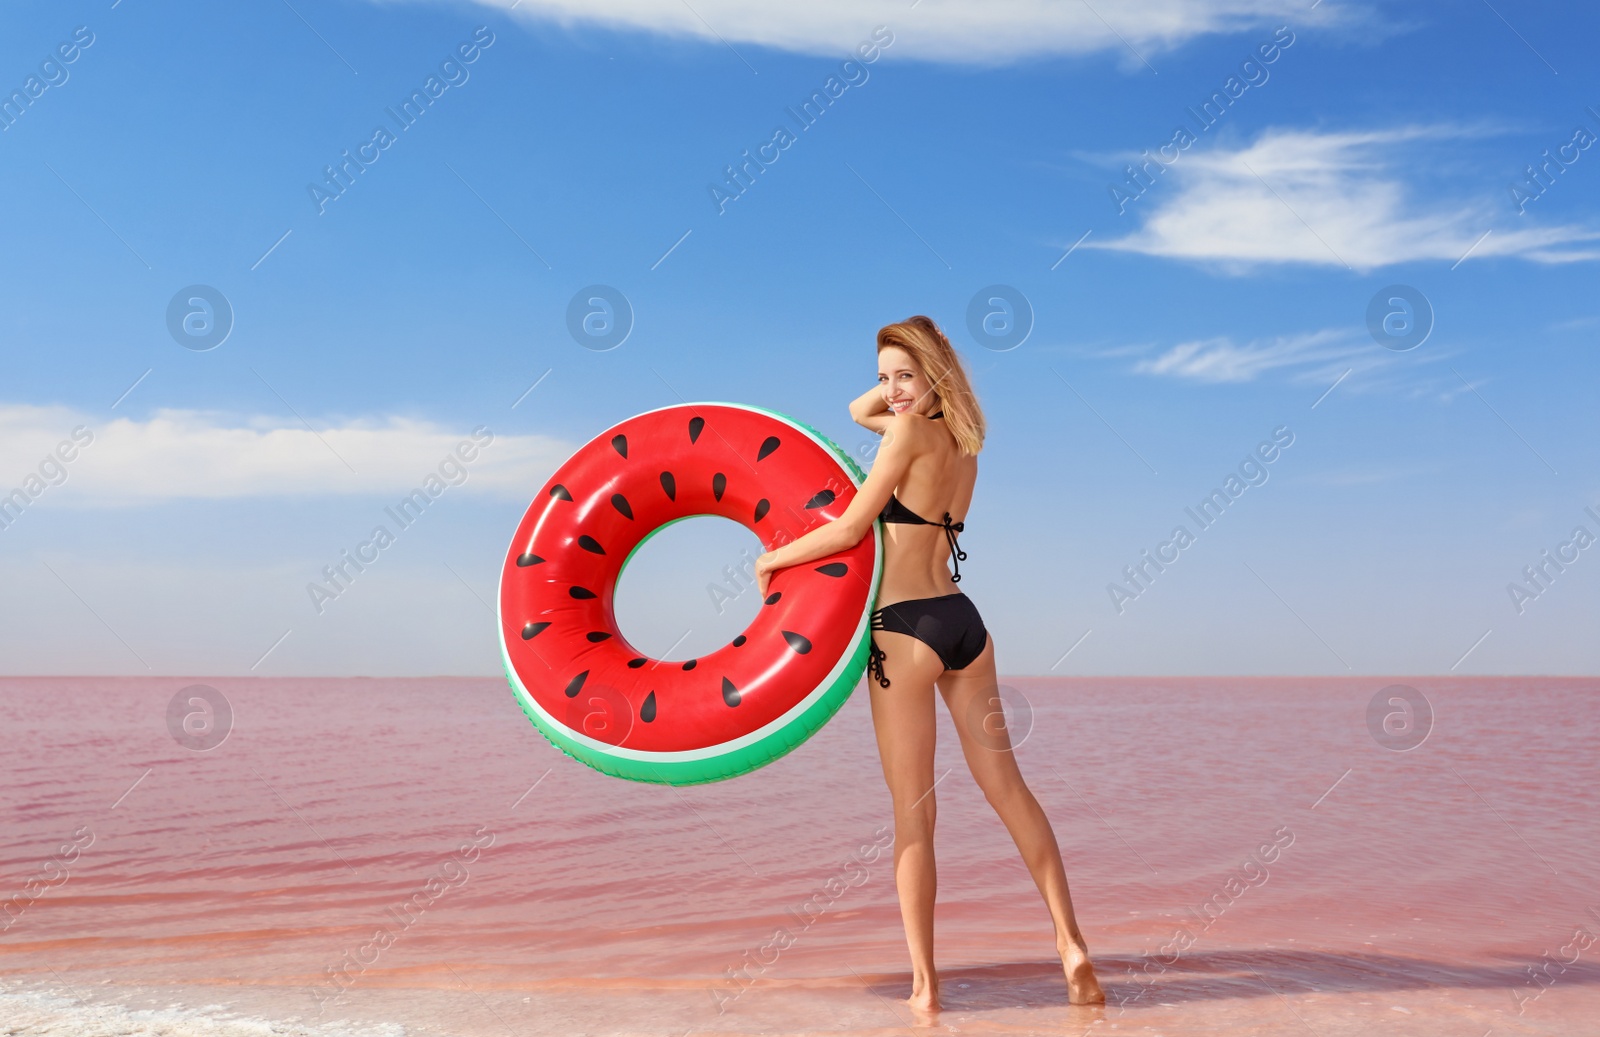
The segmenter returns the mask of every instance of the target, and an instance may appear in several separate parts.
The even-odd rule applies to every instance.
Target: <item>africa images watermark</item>
[[[881,825],[874,831],[875,841],[863,845],[849,856],[836,874],[830,877],[804,901],[789,910],[797,924],[794,928],[782,927],[775,929],[771,938],[754,950],[743,951],[741,964],[726,968],[726,983],[709,991],[720,1015],[746,991],[760,975],[777,962],[782,950],[790,948],[807,929],[850,888],[863,886],[871,877],[867,864],[876,863],[893,842],[893,830],[887,825]]]
[[[1509,186],[1510,194],[1519,214],[1525,214],[1529,203],[1541,197],[1557,182],[1557,178],[1581,159],[1581,154],[1597,141],[1596,133],[1579,124],[1574,130],[1569,140],[1557,146],[1553,156],[1548,148],[1542,152],[1543,161],[1536,167],[1530,164],[1525,167],[1523,179],[1513,181]],[[1593,106],[1585,106],[1585,113],[1600,126],[1600,112]]]
[[[75,62],[95,41],[95,34],[86,26],[79,26],[73,30],[70,38],[58,44],[38,65],[38,73],[26,76],[20,87],[0,96],[0,132],[8,131],[49,89],[64,86],[71,76],[66,66]]]
[[[389,106],[384,109],[400,132],[408,131],[448,89],[465,85],[471,76],[466,67],[476,61],[495,41],[495,35],[486,25],[475,29],[471,39],[458,45],[438,64],[438,75],[430,74],[422,84],[396,106]],[[353,156],[350,149],[343,150],[339,164],[324,166],[322,184],[308,182],[307,191],[319,215],[325,214],[329,202],[342,197],[368,167],[374,165],[399,138],[387,125],[380,123],[375,126],[369,139],[357,145]]]
[[[1218,522],[1227,507],[1250,487],[1263,485],[1270,477],[1269,467],[1295,440],[1294,434],[1286,424],[1273,429],[1272,439],[1263,441],[1240,462],[1238,473],[1228,472],[1220,488],[1215,488],[1195,506],[1183,509],[1200,532]],[[1125,611],[1127,605],[1150,589],[1158,575],[1181,557],[1181,551],[1196,542],[1198,536],[1182,523],[1173,529],[1169,538],[1156,546],[1154,556],[1148,548],[1142,552],[1140,561],[1124,567],[1125,585],[1108,581],[1107,590],[1112,606],[1119,615]]]
[[[1527,583],[1508,582],[1507,589],[1512,606],[1519,615],[1523,614],[1528,603],[1538,598],[1551,588],[1556,578],[1581,557],[1581,551],[1595,543],[1597,537],[1584,524],[1574,526],[1569,538],[1556,544],[1554,557],[1549,549],[1543,550],[1539,561],[1532,565],[1525,566],[1522,571]],[[1584,510],[1589,517],[1600,523],[1600,516],[1593,507],[1586,506]]]
[[[493,442],[494,434],[486,425],[475,428],[470,439],[463,439],[422,481],[421,485],[394,505],[385,507],[384,512],[396,525],[398,532],[407,529],[419,519],[427,507],[441,496],[449,486],[458,486],[466,482],[470,474],[469,464],[477,460],[479,450]],[[398,536],[385,525],[377,524],[366,539],[355,545],[353,557],[350,549],[341,550],[340,560],[321,569],[326,583],[311,581],[305,586],[311,606],[318,615],[323,614],[327,602],[336,599],[349,590],[357,576],[381,557],[381,552],[395,542]]]
[[[1567,971],[1567,966],[1575,965],[1579,960],[1583,951],[1588,949],[1600,940],[1600,934],[1584,926],[1575,926],[1571,940],[1558,949],[1562,956],[1556,957],[1548,950],[1543,952],[1538,963],[1525,967],[1529,977],[1524,986],[1533,988],[1531,993],[1521,990],[1511,991],[1519,1015],[1525,1012],[1529,1004],[1541,997],[1543,993],[1557,982],[1557,977]],[[1600,911],[1592,906],[1587,909],[1590,914],[1600,921]]]
[[[723,584],[708,581],[706,589],[711,606],[719,616],[725,614],[728,603],[739,598],[747,591],[758,588],[754,570],[756,559],[750,555],[748,548],[741,548],[738,568],[731,564],[723,566],[721,573],[725,580]],[[823,489],[808,507],[830,503],[845,492],[846,484],[837,477],[831,477]],[[772,550],[776,550],[799,538],[781,528],[774,537]]]
[[[1201,133],[1214,126],[1249,89],[1263,87],[1271,78],[1266,66],[1276,61],[1295,41],[1295,35],[1286,25],[1275,30],[1272,40],[1259,45],[1239,64],[1240,75],[1230,75],[1218,90],[1201,103],[1198,110],[1192,106],[1185,109]],[[1184,124],[1175,127],[1170,140],[1157,148],[1154,157],[1148,149],[1143,152],[1143,160],[1137,168],[1131,164],[1126,167],[1126,179],[1123,185],[1108,184],[1108,191],[1120,215],[1125,213],[1129,204],[1142,196],[1155,182],[1155,176],[1163,173],[1191,146],[1198,141],[1199,137]]]
[[[73,830],[71,841],[63,844],[39,867],[39,874],[25,882],[21,891],[0,903],[0,910],[5,916],[0,925],[0,935],[10,929],[28,908],[49,889],[64,886],[71,877],[67,865],[77,862],[82,850],[93,844],[96,836],[87,824]]]
[[[64,439],[43,458],[36,471],[28,473],[17,488],[0,498],[0,530],[8,530],[22,515],[24,510],[52,486],[58,486],[66,482],[69,476],[68,465],[78,458],[80,451],[94,442],[94,434],[87,426],[79,425],[72,430],[70,439]]]
[[[449,891],[464,886],[471,877],[467,865],[477,863],[483,849],[494,844],[496,836],[485,824],[474,829],[472,841],[462,843],[454,853],[441,862],[419,890],[396,906],[388,907],[386,924],[377,927],[370,938],[356,947],[345,951],[339,964],[325,967],[326,980],[310,990],[319,1007],[319,1013],[331,1002],[337,1002],[365,971],[377,963],[383,951],[389,948],[417,922],[425,912]]]
[[[1190,908],[1198,923],[1197,928],[1202,935],[1235,903],[1251,888],[1265,885],[1271,875],[1266,865],[1277,863],[1283,852],[1296,841],[1293,831],[1286,825],[1274,829],[1272,842],[1263,844],[1245,859],[1237,874],[1228,876],[1219,888],[1203,901],[1199,909]],[[1192,948],[1199,940],[1197,933],[1186,927],[1179,927],[1155,955],[1146,954],[1141,970],[1128,972],[1140,985],[1140,991],[1119,1001],[1120,1009],[1143,997],[1154,984],[1154,976],[1167,971],[1178,962],[1184,952]]]
[[[819,88],[799,104],[798,110],[791,105],[784,110],[801,131],[809,130],[849,88],[864,86],[871,76],[864,65],[874,62],[894,41],[893,33],[884,25],[875,27],[870,38],[858,44],[854,52],[861,59],[848,58],[840,63],[838,75],[830,74]],[[757,146],[753,157],[749,149],[742,151],[742,162],[724,167],[724,184],[711,183],[707,188],[719,215],[726,212],[729,203],[738,199],[755,183],[756,177],[778,161],[782,154],[800,139],[787,127],[781,124],[772,131],[771,139]]]
[[[706,588],[712,607],[718,615],[724,615],[728,602],[735,600],[758,585],[754,569],[756,562],[755,556],[751,555],[748,548],[742,548],[737,568],[733,565],[724,565],[721,572],[725,580],[723,584],[708,582]]]

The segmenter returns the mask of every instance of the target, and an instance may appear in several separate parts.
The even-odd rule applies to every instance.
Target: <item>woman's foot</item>
[[[1104,1004],[1106,999],[1094,971],[1086,946],[1081,942],[1064,944],[1060,949],[1067,984],[1070,1003],[1079,1005]]]
[[[929,1016],[942,1010],[939,998],[936,980],[935,982],[914,983],[913,992],[905,1001],[908,1005],[919,1018]]]

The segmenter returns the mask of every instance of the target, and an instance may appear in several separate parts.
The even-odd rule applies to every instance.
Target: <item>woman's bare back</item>
[[[950,594],[960,590],[949,572],[950,545],[940,524],[947,512],[953,522],[963,522],[971,502],[977,474],[977,457],[963,454],[941,419],[921,418],[915,421],[915,456],[893,494],[900,503],[932,524],[884,523],[885,554],[884,573],[878,597],[878,607],[904,600]]]

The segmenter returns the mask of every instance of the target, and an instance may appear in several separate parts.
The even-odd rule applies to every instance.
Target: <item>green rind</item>
[[[849,660],[832,683],[804,711],[763,738],[722,755],[686,761],[639,761],[609,755],[576,741],[563,729],[546,721],[531,704],[531,697],[520,681],[510,661],[502,626],[499,633],[503,669],[522,712],[550,743],[565,754],[601,773],[630,780],[679,786],[702,784],[737,777],[778,760],[815,734],[845,703],[866,672],[871,636],[871,628],[865,628],[852,647]],[[762,412],[804,429],[848,466],[858,485],[866,480],[866,472],[830,438],[811,426],[778,411],[746,404],[725,404],[734,407]],[[874,577],[868,600],[868,613],[875,607],[882,573],[883,550],[881,523],[875,520],[873,527],[875,547]],[[619,573],[642,544],[661,529],[691,516],[683,516],[654,529],[630,553]]]
[[[732,752],[709,758],[683,762],[651,762],[630,760],[606,755],[575,742],[562,730],[547,723],[528,703],[507,658],[503,657],[503,666],[522,712],[555,748],[595,770],[624,779],[677,786],[709,783],[746,774],[783,757],[813,735],[843,706],[864,674],[869,647],[867,637],[857,643],[850,662],[829,688],[795,719],[764,738]]]

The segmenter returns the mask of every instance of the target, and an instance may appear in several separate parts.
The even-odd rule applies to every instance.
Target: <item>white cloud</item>
[[[832,0],[790,4],[753,4],[743,0],[696,0],[691,6],[678,0],[472,0],[528,20],[629,29],[698,40],[719,47],[744,43],[809,54],[842,56],[868,37],[875,26],[886,25],[895,36],[888,55],[964,64],[1004,64],[1055,53],[1075,55],[1106,51],[1123,54],[1125,67],[1144,70],[1143,61],[1203,35],[1233,33],[1283,24],[1351,24],[1369,17],[1364,5],[1330,4],[1314,9],[1280,0],[1124,0],[1090,5],[1079,0],[994,0],[981,4],[963,0],[920,0],[918,4]]]
[[[0,495],[8,494],[34,473],[47,485],[40,495],[95,504],[147,503],[176,498],[227,498],[290,495],[350,495],[407,492],[421,484],[472,431],[401,417],[345,424],[315,431],[262,417],[230,421],[219,415],[195,410],[159,410],[146,420],[105,419],[58,406],[0,404]],[[490,427],[480,438],[464,479],[449,466],[442,477],[458,480],[451,492],[489,492],[528,499],[578,445],[541,435],[511,435]],[[80,425],[85,429],[65,465],[46,465],[46,457]]]
[[[1353,343],[1349,332],[1333,329],[1276,338],[1270,341],[1239,344],[1225,336],[1180,343],[1156,357],[1139,361],[1132,369],[1137,373],[1175,376],[1205,382],[1244,382],[1254,380],[1257,375],[1276,368],[1312,365],[1326,366],[1338,362],[1362,358],[1373,346]]]
[[[1361,332],[1336,328],[1241,342],[1224,335],[1183,342],[1133,364],[1132,373],[1187,380],[1207,384],[1233,384],[1251,382],[1268,373],[1278,373],[1289,384],[1313,387],[1317,393],[1337,383],[1339,392],[1384,392],[1433,398],[1445,402],[1469,390],[1454,373],[1448,373],[1449,350],[1434,348],[1419,353],[1386,351]]]
[[[1126,210],[1147,213],[1140,229],[1119,239],[1084,242],[1084,247],[1120,250],[1172,258],[1215,262],[1232,271],[1263,263],[1298,263],[1349,267],[1359,271],[1415,260],[1458,261],[1470,251],[1469,261],[1510,255],[1549,264],[1600,258],[1600,231],[1576,226],[1531,226],[1517,218],[1503,199],[1498,206],[1488,201],[1418,201],[1408,189],[1402,170],[1428,162],[1424,140],[1468,135],[1464,132],[1437,127],[1414,127],[1383,131],[1331,133],[1297,130],[1270,130],[1242,149],[1204,151],[1204,140],[1181,153]]]

